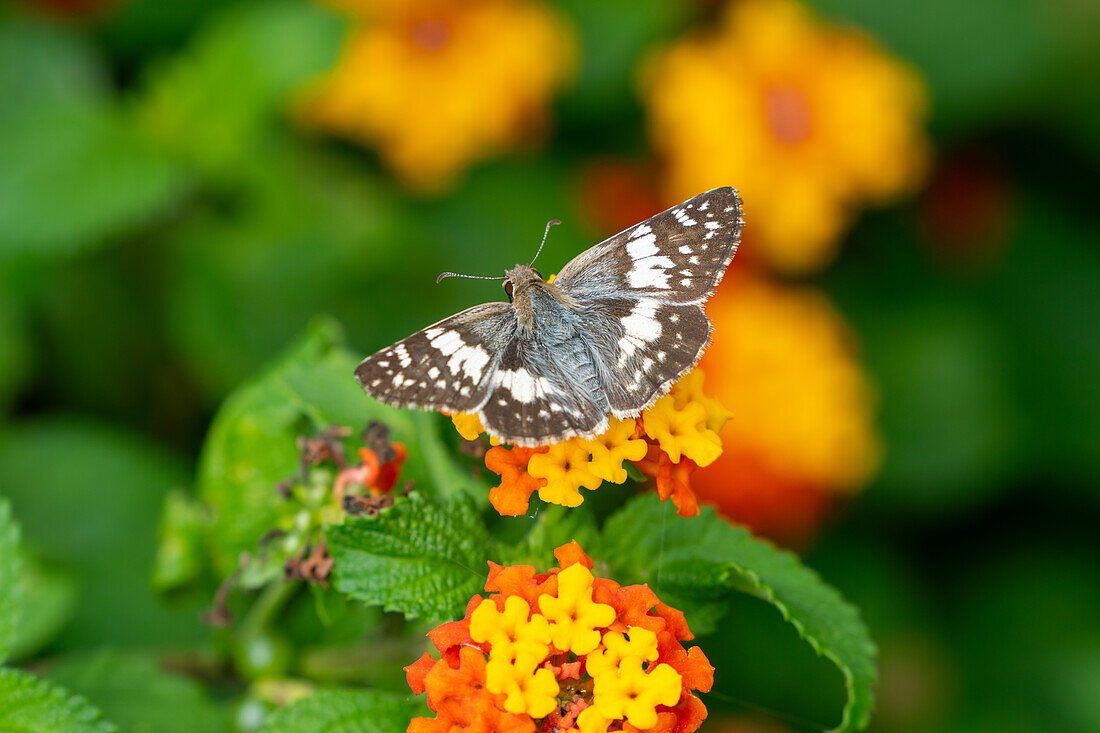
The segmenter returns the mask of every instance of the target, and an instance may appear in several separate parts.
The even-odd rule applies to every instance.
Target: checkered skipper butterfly
[[[510,301],[478,305],[436,323],[366,358],[355,371],[357,380],[371,397],[394,406],[477,414],[488,433],[508,444],[524,446],[546,445],[574,436],[590,437],[606,431],[611,416],[629,419],[648,407],[697,362],[709,342],[711,327],[702,307],[721,280],[736,251],[743,222],[740,197],[733,187],[708,191],[613,236],[572,259],[549,284],[528,264],[507,271],[503,282]]]

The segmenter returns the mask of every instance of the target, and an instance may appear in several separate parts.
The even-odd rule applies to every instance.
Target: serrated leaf
[[[419,703],[391,693],[366,690],[336,689],[320,691],[271,714],[262,729],[262,733],[403,733],[407,728],[411,718],[424,711]]]
[[[773,605],[815,651],[837,665],[845,679],[848,697],[837,731],[862,730],[867,725],[873,704],[873,688],[876,677],[874,645],[857,610],[794,555],[753,537],[746,529],[730,525],[717,517],[712,507],[704,509],[699,517],[687,520],[674,516],[675,508],[651,495],[635,500],[609,519],[604,528],[600,558],[611,563],[614,578],[620,582],[646,582],[664,599],[667,582],[672,580],[674,595],[684,597],[687,581],[698,581],[701,594],[712,593],[723,568],[729,573],[729,587],[755,596]],[[689,570],[691,563],[700,563],[699,570]]]
[[[228,719],[210,700],[199,684],[185,677],[163,671],[153,659],[142,655],[108,651],[99,651],[65,658],[49,670],[49,679],[89,699],[124,730],[133,733],[189,733],[196,731],[215,733],[228,730]]]
[[[22,593],[21,574],[21,565],[19,551],[19,528],[13,518],[10,504],[7,500],[0,498],[0,662],[3,662],[14,644],[17,628],[20,622],[20,605]]]
[[[374,518],[356,517],[326,530],[329,549],[335,559],[334,574],[337,589],[367,603],[381,605],[387,610],[399,611],[409,618],[423,618],[433,621],[451,621],[462,616],[471,597],[483,589],[488,570],[487,561],[493,558],[494,544],[469,499],[458,499],[447,504],[438,504],[417,492]]]
[[[0,669],[0,730],[24,733],[113,733],[118,730],[114,725],[103,720],[101,713],[84,699],[50,683],[17,669]]]
[[[336,424],[359,430],[375,419],[391,427],[393,440],[405,443],[408,453],[401,478],[412,480],[419,491],[440,493],[465,492],[486,497],[488,489],[475,489],[480,482],[461,470],[443,448],[438,432],[439,416],[391,408],[367,398],[352,377],[358,359],[342,347],[342,332],[331,320],[320,320],[270,368],[231,395],[217,415],[204,447],[199,474],[199,498],[214,509],[214,521],[211,546],[217,571],[223,575],[234,571],[240,551],[252,550],[260,536],[274,525],[279,498],[275,486],[299,470],[298,437]]]

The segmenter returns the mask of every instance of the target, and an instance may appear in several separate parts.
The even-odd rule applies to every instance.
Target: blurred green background
[[[647,177],[665,164],[649,145],[640,70],[652,50],[719,23],[720,3],[560,0],[549,7],[576,37],[572,72],[550,90],[533,134],[468,161],[458,175],[429,191],[407,185],[374,147],[336,136],[310,119],[306,89],[338,62],[348,33],[373,21],[369,12],[293,0],[271,2],[27,0],[0,9],[0,488],[23,527],[31,590],[17,661],[86,691],[89,667],[68,667],[78,650],[99,646],[189,660],[176,666],[190,672],[209,633],[196,614],[208,597],[167,605],[149,588],[159,517],[169,490],[189,487],[211,415],[231,390],[277,355],[321,313],[334,316],[363,355],[469,304],[502,297],[497,283],[432,280],[441,269],[492,274],[531,256],[546,219],[561,218],[540,260],[548,272],[621,226],[670,204]],[[811,5],[830,23],[857,26],[923,77],[929,101],[930,172],[914,194],[855,212],[834,259],[809,272],[772,278],[825,292],[851,329],[875,399],[883,462],[862,492],[842,499],[791,541],[814,567],[862,609],[882,652],[879,704],[874,731],[1100,731],[1100,291],[1100,6],[1091,0],[975,0],[969,3],[818,0]],[[707,651],[721,672],[705,730],[813,730],[831,719],[841,693],[839,678],[762,607],[736,605]],[[200,695],[175,677],[165,695]],[[745,267],[753,267],[751,201]],[[789,505],[771,507],[780,525]]]

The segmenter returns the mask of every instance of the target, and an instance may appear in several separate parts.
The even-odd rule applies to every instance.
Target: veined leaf
[[[21,594],[19,544],[19,529],[12,516],[10,504],[6,499],[0,499],[0,663],[6,658],[14,642],[16,630],[19,620]]]
[[[494,544],[469,499],[460,499],[447,504],[438,504],[418,492],[373,518],[357,517],[325,530],[329,548],[335,560],[335,588],[367,603],[382,605],[388,610],[398,611],[410,618],[425,618],[432,621],[451,621],[462,616],[471,597],[483,589],[488,570],[487,561],[493,558]]]
[[[698,518],[684,520],[674,516],[675,508],[649,495],[635,500],[609,519],[604,528],[600,559],[608,561],[613,569],[612,577],[621,582],[648,582],[662,600],[689,598],[714,598],[723,587],[749,593],[775,606],[808,644],[838,667],[845,679],[848,697],[837,732],[863,729],[867,724],[873,704],[873,686],[876,678],[875,647],[857,610],[794,555],[753,537],[746,529],[733,526],[718,518],[712,508],[706,508]],[[713,604],[704,604],[701,609],[704,615],[713,615]],[[694,620],[689,608],[689,621]]]
[[[103,720],[100,712],[83,699],[21,670],[13,669],[0,669],[0,730],[28,733],[114,733],[118,729],[113,725]]]
[[[298,437],[337,425],[359,430],[375,419],[391,427],[393,440],[405,443],[409,455],[402,469],[402,479],[411,479],[420,491],[445,495],[456,491],[487,496],[487,490],[470,490],[478,481],[458,469],[441,445],[437,428],[438,416],[392,408],[367,398],[352,377],[358,359],[342,346],[342,332],[332,320],[320,320],[273,365],[231,395],[218,413],[204,446],[199,475],[199,498],[214,509],[213,545],[216,570],[223,575],[234,571],[239,552],[253,549],[258,538],[275,524],[279,498],[275,486],[295,473],[299,465]]]
[[[271,714],[262,730],[266,733],[404,733],[410,721],[421,709],[421,705],[395,694],[366,690],[336,689],[320,691]]]

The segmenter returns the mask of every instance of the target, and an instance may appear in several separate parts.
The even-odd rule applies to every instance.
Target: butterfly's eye
[[[513,299],[513,286],[511,280],[505,280],[503,284],[504,289],[510,301]]]

